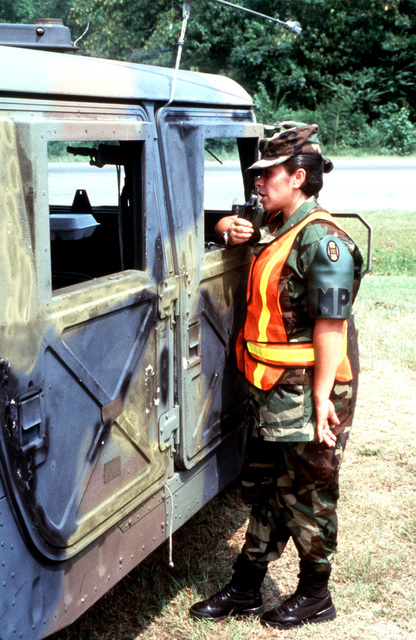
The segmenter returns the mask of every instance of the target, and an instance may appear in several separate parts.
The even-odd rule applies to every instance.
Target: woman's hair
[[[329,173],[333,168],[333,163],[319,154],[313,153],[308,153],[291,156],[288,160],[284,162],[284,166],[288,174],[292,175],[300,168],[304,168],[306,172],[306,176],[301,188],[307,197],[313,196],[318,197],[323,185],[323,173]]]

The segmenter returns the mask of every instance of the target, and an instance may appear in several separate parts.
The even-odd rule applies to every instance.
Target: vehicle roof
[[[93,98],[134,101],[138,100],[169,101],[174,70],[169,68],[137,64],[70,54],[49,52],[0,45],[0,57],[2,61],[0,73],[0,93],[18,93],[57,96]],[[252,100],[248,93],[236,82],[223,76],[179,70],[175,89],[174,102],[200,103],[252,107]]]

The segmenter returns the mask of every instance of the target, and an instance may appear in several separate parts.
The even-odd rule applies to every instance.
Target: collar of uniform
[[[317,202],[316,197],[312,196],[302,204],[289,218],[282,226],[279,230],[276,237],[277,237],[283,234],[300,222],[317,206]]]

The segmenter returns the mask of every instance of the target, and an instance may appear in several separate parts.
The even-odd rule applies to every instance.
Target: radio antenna
[[[226,6],[243,11],[247,12],[262,18],[275,22],[284,27],[288,29],[297,35],[301,33],[302,29],[300,24],[296,21],[289,21],[291,20],[285,22],[276,18],[274,18],[239,5],[234,4],[225,0],[211,0],[213,1]]]
[[[75,48],[76,47],[78,42],[85,36],[89,29],[89,19],[88,15],[84,10],[79,8],[80,7],[73,7],[68,11],[67,20],[71,12],[79,11],[83,13],[85,17],[87,22],[86,27],[83,33],[76,39],[74,43],[73,43]]]
[[[183,47],[185,40],[185,36],[187,24],[190,15],[190,11],[191,5],[192,0],[185,0],[183,4],[183,16],[181,32],[180,37],[178,43],[178,48],[175,67],[174,72],[172,83],[170,98],[166,106],[168,106],[173,100],[176,84],[177,73],[179,69],[180,63]]]
[[[178,43],[178,48],[171,89],[170,97],[166,106],[170,105],[173,100],[176,86],[177,74],[179,69],[182,52],[185,41],[185,35],[191,7],[192,0],[184,0],[183,5],[183,16],[181,32]],[[225,0],[212,0],[215,2],[236,9],[247,12],[254,15],[274,22],[286,28],[295,34],[301,33],[302,29],[298,21],[284,21],[274,18],[239,5],[234,4]]]

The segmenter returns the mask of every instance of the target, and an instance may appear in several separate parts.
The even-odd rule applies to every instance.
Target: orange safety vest
[[[267,246],[258,256],[253,258],[249,275],[247,291],[247,305],[245,322],[238,336],[236,345],[237,365],[251,384],[262,390],[268,390],[277,382],[287,367],[313,367],[315,361],[313,344],[309,342],[289,342],[284,325],[278,289],[281,274],[296,237],[303,227],[314,221],[325,220],[338,227],[330,214],[322,211],[316,211],[311,213],[300,222]],[[346,382],[352,380],[352,372],[347,353],[347,322],[344,321],[342,348],[336,375],[337,381]]]

